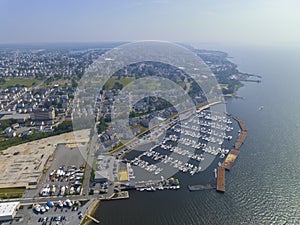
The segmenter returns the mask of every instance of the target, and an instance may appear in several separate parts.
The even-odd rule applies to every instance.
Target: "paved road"
[[[41,197],[25,198],[15,199],[1,200],[0,202],[7,202],[20,201],[21,205],[28,205],[38,203],[45,203],[50,200],[51,201],[55,203],[61,200],[63,201],[67,199],[69,199],[72,201],[80,200],[81,201],[89,200],[95,198],[92,196],[72,195],[73,196],[59,196]]]
[[[97,127],[97,122],[94,126],[93,136],[90,140],[89,148],[88,151],[87,155],[85,172],[83,184],[82,193],[84,195],[88,195],[89,191],[91,174],[93,167],[94,163],[94,159],[95,153],[98,149],[97,138],[98,140]]]

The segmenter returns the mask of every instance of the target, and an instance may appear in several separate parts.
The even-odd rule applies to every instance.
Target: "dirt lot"
[[[1,173],[0,182],[0,188],[17,187],[24,186],[28,187],[30,183],[34,184],[40,179],[46,164],[57,148],[61,148],[59,144],[66,143],[71,144],[71,147],[75,147],[74,143],[79,142],[84,143],[88,141],[88,130],[77,131],[76,137],[76,141],[75,140],[73,132],[51,137],[15,146],[1,152],[0,157],[0,175]],[[80,156],[82,155],[74,150],[65,151],[61,150],[58,156],[55,155],[53,162],[59,164],[63,163],[80,162]],[[79,144],[81,151],[83,146]],[[75,148],[67,148],[70,149],[78,149],[76,146]],[[69,153],[73,151],[73,154]]]

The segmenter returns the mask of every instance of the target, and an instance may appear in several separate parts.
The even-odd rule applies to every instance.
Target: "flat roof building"
[[[17,120],[18,123],[22,123],[29,119],[30,118],[30,114],[21,114],[17,113],[14,111],[12,112],[1,112],[0,115],[0,120],[14,119]]]
[[[30,116],[33,121],[41,121],[54,120],[55,118],[55,112],[54,108],[52,109],[37,109],[33,110],[33,111],[30,115]]]
[[[12,220],[15,216],[20,205],[20,202],[2,202],[4,203],[0,203],[0,222],[3,221],[7,221]]]

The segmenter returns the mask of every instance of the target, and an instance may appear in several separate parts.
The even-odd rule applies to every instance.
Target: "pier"
[[[98,224],[100,224],[100,221],[90,215],[86,215],[86,217],[87,217],[93,221]]]
[[[217,170],[217,185],[216,190],[220,192],[225,192],[225,171],[224,167],[220,166],[219,166]]]
[[[226,113],[227,115],[232,117],[233,119],[237,121],[241,130],[241,131],[234,145],[234,149],[231,150],[224,161],[222,165],[226,170],[230,170],[232,167],[236,159],[240,152],[240,150],[239,150],[241,146],[244,142],[246,138],[247,134],[247,129],[244,122],[238,118],[228,113]]]
[[[247,129],[244,122],[238,118],[234,116],[232,116],[233,119],[237,121],[241,129],[241,131],[237,140],[234,145],[235,149],[239,149],[244,142],[246,138],[247,134]]]
[[[93,217],[92,215],[94,215],[97,208],[99,207],[100,201],[99,199],[93,199],[86,210],[87,211],[83,213],[85,216],[84,215],[80,223],[81,224],[87,224],[91,223],[89,221],[91,220],[96,223],[99,224],[100,224],[100,221]],[[75,223],[70,223],[73,224]]]
[[[230,170],[232,167],[236,159],[240,152],[240,151],[236,149],[232,149],[227,156],[225,160],[222,165],[226,170]]]

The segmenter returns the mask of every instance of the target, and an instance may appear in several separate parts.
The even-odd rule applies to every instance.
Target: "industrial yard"
[[[0,157],[1,164],[0,165],[0,172],[2,175],[0,178],[0,188],[23,187],[28,189],[36,187],[40,180],[46,165],[56,161],[54,155],[55,152],[59,143],[64,143],[71,144],[75,142],[73,133],[69,133],[60,135],[47,138],[40,140],[27,143],[9,148],[1,152]],[[82,142],[88,142],[87,130],[82,130],[80,134],[75,136],[82,136]]]

